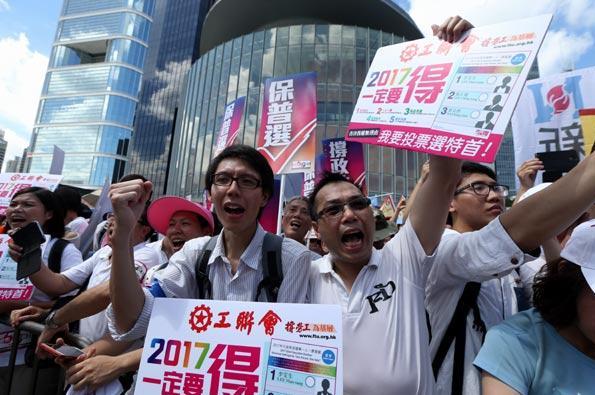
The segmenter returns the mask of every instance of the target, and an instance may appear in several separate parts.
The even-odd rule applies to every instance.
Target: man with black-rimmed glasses
[[[132,182],[113,185],[109,191],[115,217],[112,274],[110,285],[112,306],[107,310],[110,317],[110,331],[116,340],[132,340],[142,337],[146,333],[154,299],[158,297],[190,298],[243,301],[260,301],[292,303],[304,303],[306,300],[310,252],[306,247],[292,239],[268,235],[258,223],[259,216],[273,193],[273,172],[265,158],[253,148],[245,145],[233,145],[225,149],[212,160],[207,171],[205,185],[223,230],[216,238],[204,237],[187,241],[181,250],[171,257],[167,266],[155,274],[153,285],[149,291],[132,283],[134,273],[130,259],[130,246],[125,240],[153,186],[148,182]],[[273,289],[261,286],[265,279],[265,266],[270,262],[262,257],[267,241],[271,236],[278,239],[281,258],[279,272],[281,283]],[[203,252],[211,246],[210,254],[203,262]]]

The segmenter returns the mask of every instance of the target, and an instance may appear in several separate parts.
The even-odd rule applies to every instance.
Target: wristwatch
[[[46,318],[45,321],[45,326],[50,329],[54,329],[53,330],[57,329],[62,325],[57,324],[54,319],[57,310],[52,310]]]

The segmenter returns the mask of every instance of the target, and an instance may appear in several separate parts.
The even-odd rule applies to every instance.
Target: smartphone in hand
[[[10,234],[15,244],[23,248],[22,256],[17,266],[17,274],[16,279],[19,280],[35,273],[40,270],[42,262],[40,246],[46,241],[42,228],[37,221],[34,221]]]
[[[81,355],[85,354],[83,351],[76,347],[68,345],[61,345],[45,343],[40,343],[39,346],[41,349],[47,352],[54,357],[61,357],[69,359],[74,359]]]

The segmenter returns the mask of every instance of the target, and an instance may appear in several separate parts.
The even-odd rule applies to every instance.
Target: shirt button
[[[517,265],[519,262],[519,261],[516,257],[512,257],[514,258],[511,258],[511,262],[513,265]]]

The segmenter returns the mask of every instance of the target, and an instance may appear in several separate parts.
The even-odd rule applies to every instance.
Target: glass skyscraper
[[[148,45],[149,49],[145,65],[139,105],[136,113],[132,140],[129,152],[129,161],[126,169],[126,173],[140,173],[153,182],[155,197],[165,193],[165,186],[167,178],[170,149],[177,110],[180,105],[185,78],[192,64],[199,56],[200,33],[204,19],[214,0],[156,0],[153,25]]]
[[[215,3],[205,21],[201,39],[201,56],[193,65],[189,73],[184,102],[177,118],[167,190],[169,193],[201,200],[206,169],[211,158],[214,137],[221,125],[225,105],[241,96],[247,96],[238,142],[254,146],[260,122],[265,79],[310,71],[317,72],[318,125],[316,130],[317,152],[321,152],[320,140],[344,135],[365,76],[376,51],[379,47],[423,37],[407,13],[390,1],[374,0],[351,2],[328,0],[323,2],[280,0],[272,2],[261,0],[220,0]],[[425,155],[365,144],[367,190],[370,195],[389,193],[396,195],[409,193],[415,184]]]
[[[54,144],[66,152],[63,174],[64,182],[83,187],[96,187],[120,177],[124,172],[139,96],[154,8],[154,0],[65,0],[60,17],[31,140],[29,167],[30,172],[48,172]]]

